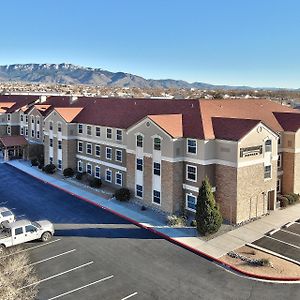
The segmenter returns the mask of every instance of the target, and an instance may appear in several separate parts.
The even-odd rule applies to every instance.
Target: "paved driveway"
[[[8,202],[4,205],[14,209],[16,215],[34,219],[48,219],[55,223],[56,235],[50,243],[32,242],[25,245],[28,250],[39,277],[39,299],[114,299],[118,300],[133,299],[267,299],[298,299],[300,288],[300,284],[274,284],[254,281],[234,275],[205,259],[177,246],[106,211],[78,199],[68,194],[41,182],[5,164],[0,164],[0,202]]]

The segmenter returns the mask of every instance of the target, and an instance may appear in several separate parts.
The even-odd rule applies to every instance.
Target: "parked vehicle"
[[[32,222],[28,220],[24,219],[25,220],[20,220],[10,223],[4,224],[4,228],[0,231],[0,253],[4,249],[9,247],[27,242],[33,240],[40,239],[45,242],[51,239],[54,233],[54,228],[53,224],[49,221],[45,220]]]
[[[5,207],[0,207],[0,228],[4,226],[5,223],[10,223],[15,221],[15,217],[12,211]]]

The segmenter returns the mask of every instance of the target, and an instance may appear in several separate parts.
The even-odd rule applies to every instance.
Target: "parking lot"
[[[25,244],[23,249],[30,254],[31,262],[37,271],[38,279],[37,285],[39,289],[38,299],[114,299],[119,300],[134,299],[236,299],[236,294],[241,299],[261,299],[262,294],[267,299],[280,299],[284,298],[297,299],[300,285],[273,284],[264,282],[259,282],[238,276],[205,259],[167,241],[147,230],[138,227],[115,215],[44,183],[6,164],[0,164],[0,202],[13,210],[18,217],[25,217],[32,220],[47,219],[54,223],[56,231],[55,235],[49,243],[43,243],[38,241]]]
[[[290,223],[278,229],[273,230],[269,232],[263,237],[251,243],[255,245],[283,256],[293,261],[300,263],[300,224],[299,219],[298,221]]]

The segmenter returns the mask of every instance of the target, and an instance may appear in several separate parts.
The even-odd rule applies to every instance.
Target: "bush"
[[[75,173],[73,169],[71,168],[67,168],[63,170],[63,175],[66,177],[70,177],[74,176],[74,172]]]
[[[192,220],[190,224],[190,226],[195,227],[197,226],[197,224],[196,220]]]
[[[183,216],[171,215],[167,217],[167,222],[169,226],[186,226],[187,222],[187,220],[185,216]]]
[[[129,201],[131,197],[131,194],[129,189],[125,188],[120,188],[122,189],[117,190],[114,195],[114,196],[117,200],[125,202],[125,201]]]
[[[43,171],[49,174],[54,174],[56,170],[56,166],[53,164],[49,164],[43,167]]]
[[[102,183],[101,179],[97,178],[93,178],[89,180],[89,186],[95,188],[100,188],[102,184]]]
[[[277,197],[278,201],[279,199],[280,205],[280,206],[284,208],[288,206],[289,202],[289,201],[285,196],[279,195]]]
[[[298,202],[300,197],[300,195],[295,193],[291,193],[289,194],[292,198],[293,196],[294,202],[294,203]]]
[[[82,180],[83,173],[81,172],[77,172],[75,178],[78,180]]]
[[[40,162],[38,166],[39,169],[43,169],[44,165],[44,162]]]
[[[38,159],[37,158],[33,158],[32,160],[31,158],[31,166],[38,166],[39,164]]]
[[[287,194],[283,196],[286,197],[288,200],[288,204],[290,205],[295,203],[295,199],[291,194]]]

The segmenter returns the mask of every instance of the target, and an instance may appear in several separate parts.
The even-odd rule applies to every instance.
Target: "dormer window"
[[[143,136],[142,135],[138,135],[136,138],[136,146],[139,147],[143,147]]]
[[[160,151],[161,149],[161,139],[159,138],[154,138],[154,150]]]
[[[187,153],[196,154],[197,152],[197,141],[194,139],[188,139],[187,142]]]
[[[266,140],[265,143],[265,152],[272,152],[272,140],[268,139],[270,140]]]

